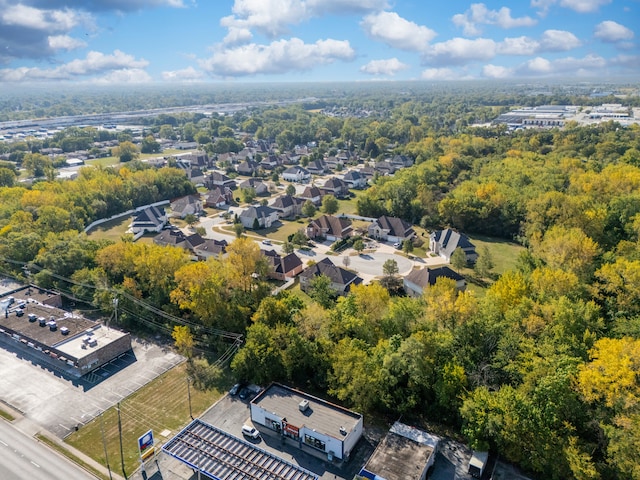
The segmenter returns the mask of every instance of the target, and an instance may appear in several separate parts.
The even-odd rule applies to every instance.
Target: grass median
[[[160,376],[124,400],[119,404],[122,435],[122,457],[120,451],[120,437],[118,423],[118,407],[112,407],[89,423],[67,437],[65,441],[103,465],[107,465],[104,444],[106,442],[109,465],[112,471],[122,474],[122,463],[128,476],[139,466],[138,439],[148,431],[153,430],[155,442],[157,448],[190,421],[189,392],[191,399],[191,411],[194,417],[198,416],[223,395],[223,389],[219,387],[204,391],[198,390],[191,384],[188,390],[187,367],[185,362]]]

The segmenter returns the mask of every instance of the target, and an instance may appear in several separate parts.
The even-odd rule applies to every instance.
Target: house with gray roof
[[[198,216],[203,213],[203,205],[199,194],[197,195],[189,195],[172,200],[170,206],[173,217],[185,218],[186,216],[190,214]]]
[[[414,238],[416,234],[411,224],[397,217],[381,216],[369,225],[367,230],[370,237],[383,241],[400,242]]]
[[[263,228],[270,228],[278,219],[278,211],[268,206],[257,205],[259,206],[251,206],[240,213],[239,219],[244,227],[248,229]]]
[[[311,177],[310,172],[304,168],[300,166],[293,166],[286,169],[282,174],[282,179],[287,181],[294,182],[303,182],[308,181]]]
[[[316,277],[324,275],[330,279],[331,283],[331,287],[338,295],[346,295],[349,291],[351,286],[360,284],[363,280],[357,274],[337,266],[327,256],[325,258],[304,270],[299,276],[300,282],[300,286],[303,291],[307,291],[310,287],[312,282]]]
[[[302,208],[306,200],[304,199],[285,194],[278,197],[275,200],[270,206],[274,209],[278,211],[279,218],[291,218],[301,214]]]
[[[269,195],[269,190],[268,185],[261,179],[253,177],[245,180],[241,182],[238,186],[241,189],[253,189],[256,195],[260,196],[261,195]]]
[[[430,234],[430,243],[429,241],[430,250],[443,258],[449,263],[453,253],[457,248],[461,248],[465,254],[467,259],[467,263],[472,264],[476,262],[478,255],[473,244],[465,234],[457,232],[449,228],[435,231]]]
[[[330,177],[325,183],[322,188],[325,194],[331,194],[338,198],[343,198],[349,195],[349,185],[343,180],[339,178],[335,177]]]
[[[403,278],[403,286],[407,295],[417,297],[422,295],[425,289],[436,284],[439,278],[447,278],[455,281],[457,291],[464,291],[466,288],[466,281],[464,277],[447,266],[443,266],[436,268],[430,268],[414,269]]]
[[[351,188],[358,189],[365,188],[367,185],[367,178],[357,170],[351,170],[345,174],[343,178],[344,182]]]
[[[157,206],[147,206],[136,211],[132,216],[132,222],[130,225],[130,230],[135,234],[146,232],[160,232],[167,223],[167,216],[163,207]]]

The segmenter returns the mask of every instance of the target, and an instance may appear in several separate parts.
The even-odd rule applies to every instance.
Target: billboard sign
[[[145,459],[153,453],[154,449],[154,439],[152,429],[147,432],[138,439],[138,445],[141,459]]]

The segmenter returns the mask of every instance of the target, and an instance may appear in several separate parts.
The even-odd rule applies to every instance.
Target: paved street
[[[5,421],[0,420],[0,478],[7,480],[38,479],[55,480],[96,480],[94,477],[32,438],[15,429]]]

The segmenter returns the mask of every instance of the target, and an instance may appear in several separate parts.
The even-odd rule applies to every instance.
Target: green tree
[[[142,140],[140,149],[141,153],[157,153],[161,151],[161,146],[152,135],[148,135]]]
[[[309,285],[308,292],[309,296],[324,308],[328,309],[331,308],[334,304],[337,294],[332,287],[331,279],[325,275],[319,275],[312,279]]]
[[[465,252],[460,248],[456,248],[451,257],[451,265],[459,272],[465,267],[467,266],[467,258]]]
[[[487,277],[492,269],[494,268],[494,264],[492,256],[490,251],[487,246],[483,246],[480,250],[478,258],[474,267],[476,273],[482,277]]]
[[[403,252],[409,256],[413,252],[414,248],[413,241],[409,239],[407,239],[402,242],[402,248]]]
[[[189,227],[193,227],[198,221],[198,217],[195,215],[191,213],[190,213],[186,215],[184,219],[187,224]]]
[[[235,222],[233,225],[233,229],[236,236],[236,238],[240,238],[244,235],[245,229],[243,224],[239,222]]]
[[[293,196],[296,192],[296,189],[294,185],[290,183],[287,186],[285,191],[287,195]]]
[[[353,243],[353,249],[359,254],[363,251],[365,247],[364,242],[362,239],[363,238],[357,238]]]
[[[338,210],[338,201],[334,195],[329,194],[324,196],[322,200],[322,209],[325,214],[330,215],[335,214]]]
[[[292,242],[288,241],[285,241],[282,245],[282,252],[286,254],[288,254],[293,253],[295,248]]]
[[[138,158],[138,150],[136,146],[132,142],[128,141],[123,141],[125,142],[120,142],[119,146],[113,149],[113,155],[119,158],[119,161],[123,163],[129,162]]]
[[[16,177],[14,171],[8,168],[0,167],[0,187],[11,187],[14,185]]]
[[[303,230],[299,228],[293,235],[291,239],[291,243],[296,246],[301,247],[307,244],[308,240]]]
[[[302,214],[306,216],[307,217],[312,217],[316,212],[316,207],[310,200],[306,200],[302,207]]]

